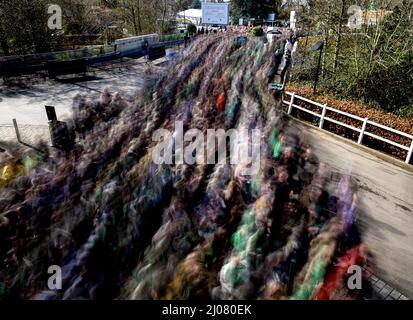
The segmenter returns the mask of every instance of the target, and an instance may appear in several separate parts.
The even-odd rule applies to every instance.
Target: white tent
[[[202,15],[202,10],[200,9],[187,9],[189,10],[182,11],[177,14],[177,18],[183,19],[184,18],[191,21],[195,24],[198,25],[201,23]]]

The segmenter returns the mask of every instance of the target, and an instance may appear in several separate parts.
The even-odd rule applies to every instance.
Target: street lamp
[[[318,41],[318,42],[314,44],[311,50],[314,51],[320,51],[318,62],[317,69],[315,77],[313,92],[315,94],[317,90],[317,85],[319,77],[320,68],[321,64],[322,52],[323,52],[324,44],[322,41]]]

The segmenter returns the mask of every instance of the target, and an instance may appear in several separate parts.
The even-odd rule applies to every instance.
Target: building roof
[[[193,18],[198,19],[202,18],[202,10],[200,9],[189,9],[184,11],[178,12],[177,16],[180,17]]]

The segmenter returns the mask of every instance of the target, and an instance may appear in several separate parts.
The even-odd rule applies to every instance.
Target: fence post
[[[327,109],[327,104],[324,104],[323,107],[323,109],[320,121],[319,128],[321,129],[323,128],[324,120],[326,115]]]
[[[359,137],[358,142],[358,144],[362,144],[365,131],[367,126],[368,120],[368,118],[365,118],[363,124]]]
[[[16,119],[11,120],[13,121],[14,128],[16,133],[16,135],[18,142],[21,142],[21,138],[17,123]]]
[[[406,161],[407,164],[410,164],[412,158],[413,152],[413,140],[412,138],[412,142],[407,156]]]
[[[296,92],[292,93],[290,103],[289,102],[288,114],[291,115],[292,110],[295,97],[295,93]]]

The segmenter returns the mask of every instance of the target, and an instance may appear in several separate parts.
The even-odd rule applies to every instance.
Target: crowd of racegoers
[[[317,299],[356,299],[366,296],[368,288],[363,279],[363,289],[350,290],[347,285],[349,267],[366,265],[368,254],[357,224],[358,195],[353,181],[346,175],[339,177],[318,162],[303,134],[294,130],[282,113],[280,94],[268,89],[281,63],[275,53],[281,42],[264,45],[263,41],[251,38],[241,44],[236,35],[226,34],[195,40],[176,57],[167,70],[148,83],[133,103],[125,102],[120,95],[105,90],[97,101],[78,96],[73,103],[73,126],[78,141],[72,150],[61,151],[42,145],[35,150],[0,152],[0,259],[0,299]],[[252,176],[242,175],[244,165],[227,163],[158,165],[153,162],[152,151],[156,145],[151,136],[159,127],[172,131],[177,120],[183,121],[185,131],[196,128],[204,132],[208,129],[259,129],[262,133],[260,144],[261,155],[259,172]],[[48,286],[48,268],[52,265],[61,266],[61,290],[51,290]]]

